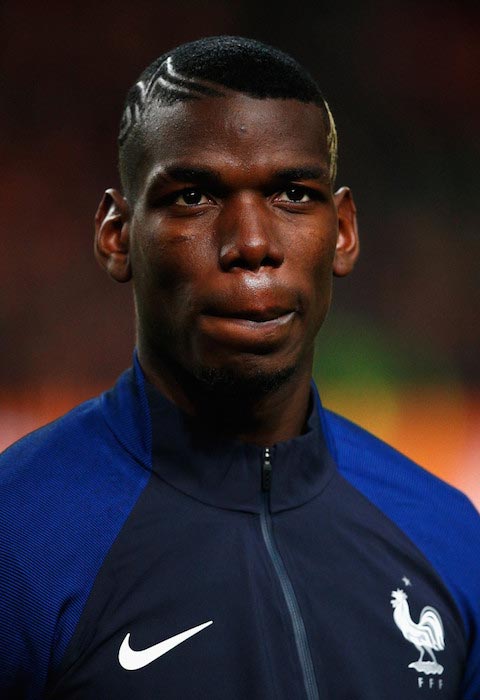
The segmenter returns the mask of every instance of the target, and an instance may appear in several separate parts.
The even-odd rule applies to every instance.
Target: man
[[[181,46],[151,64],[128,95],[120,133],[120,168],[123,191],[107,190],[96,215],[96,257],[115,281],[133,281],[137,322],[137,348],[133,366],[110,391],[17,443],[5,453],[1,466],[2,611],[0,621],[2,698],[105,698],[312,699],[480,698],[480,518],[466,498],[359,428],[323,409],[311,380],[314,340],[330,304],[332,277],[349,274],[359,254],[355,207],[348,188],[335,189],[336,133],[330,110],[310,76],[290,57],[254,41],[219,36]]]

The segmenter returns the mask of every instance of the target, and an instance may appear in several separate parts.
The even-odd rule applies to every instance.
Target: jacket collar
[[[122,375],[115,386],[102,396],[102,410],[107,422],[119,441],[135,460],[154,472],[169,485],[198,500],[216,507],[249,512],[260,512],[264,498],[261,486],[261,479],[264,450],[260,447],[234,440],[219,439],[212,435],[206,435],[192,428],[192,420],[146,381],[136,355],[133,367]],[[302,505],[321,492],[337,470],[327,445],[323,410],[315,385],[312,380],[310,410],[305,434],[271,446],[272,481],[269,498],[271,512],[277,512]]]

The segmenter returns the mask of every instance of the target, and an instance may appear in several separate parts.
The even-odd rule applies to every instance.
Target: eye
[[[199,189],[192,188],[184,190],[174,199],[173,203],[177,205],[184,206],[196,206],[209,203],[208,197]]]
[[[309,202],[312,198],[309,193],[304,187],[298,186],[293,186],[281,192],[276,198],[276,201],[280,201],[294,203],[298,203]]]

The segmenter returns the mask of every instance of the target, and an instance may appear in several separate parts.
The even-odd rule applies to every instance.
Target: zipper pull
[[[265,448],[263,456],[262,473],[262,491],[270,491],[272,475],[272,467],[270,459],[270,448]]]

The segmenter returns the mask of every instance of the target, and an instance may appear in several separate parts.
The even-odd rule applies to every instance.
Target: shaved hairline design
[[[337,167],[338,139],[334,118],[328,104],[316,84],[303,67],[286,54],[261,43],[238,37],[209,37],[209,38],[181,46],[165,56],[161,57],[147,68],[128,94],[119,130],[119,164],[122,183],[125,188],[126,180],[131,180],[128,156],[125,147],[128,142],[134,141],[136,131],[140,138],[139,128],[144,124],[147,109],[155,105],[167,104],[205,97],[222,97],[241,92],[257,97],[277,97],[277,94],[269,95],[267,89],[263,95],[257,95],[255,89],[250,93],[248,89],[224,85],[218,82],[194,75],[185,74],[174,65],[175,53],[199,46],[205,51],[205,46],[210,43],[213,47],[212,54],[219,45],[221,51],[228,40],[234,46],[252,48],[263,53],[267,57],[262,67],[265,73],[268,69],[268,60],[273,65],[283,60],[287,70],[292,71],[290,65],[315,87],[312,96],[312,87],[308,84],[310,91],[305,96],[299,87],[299,96],[293,95],[292,99],[315,103],[323,109],[326,130],[330,180],[334,184]],[[290,97],[288,86],[284,94],[278,94],[279,98]]]

